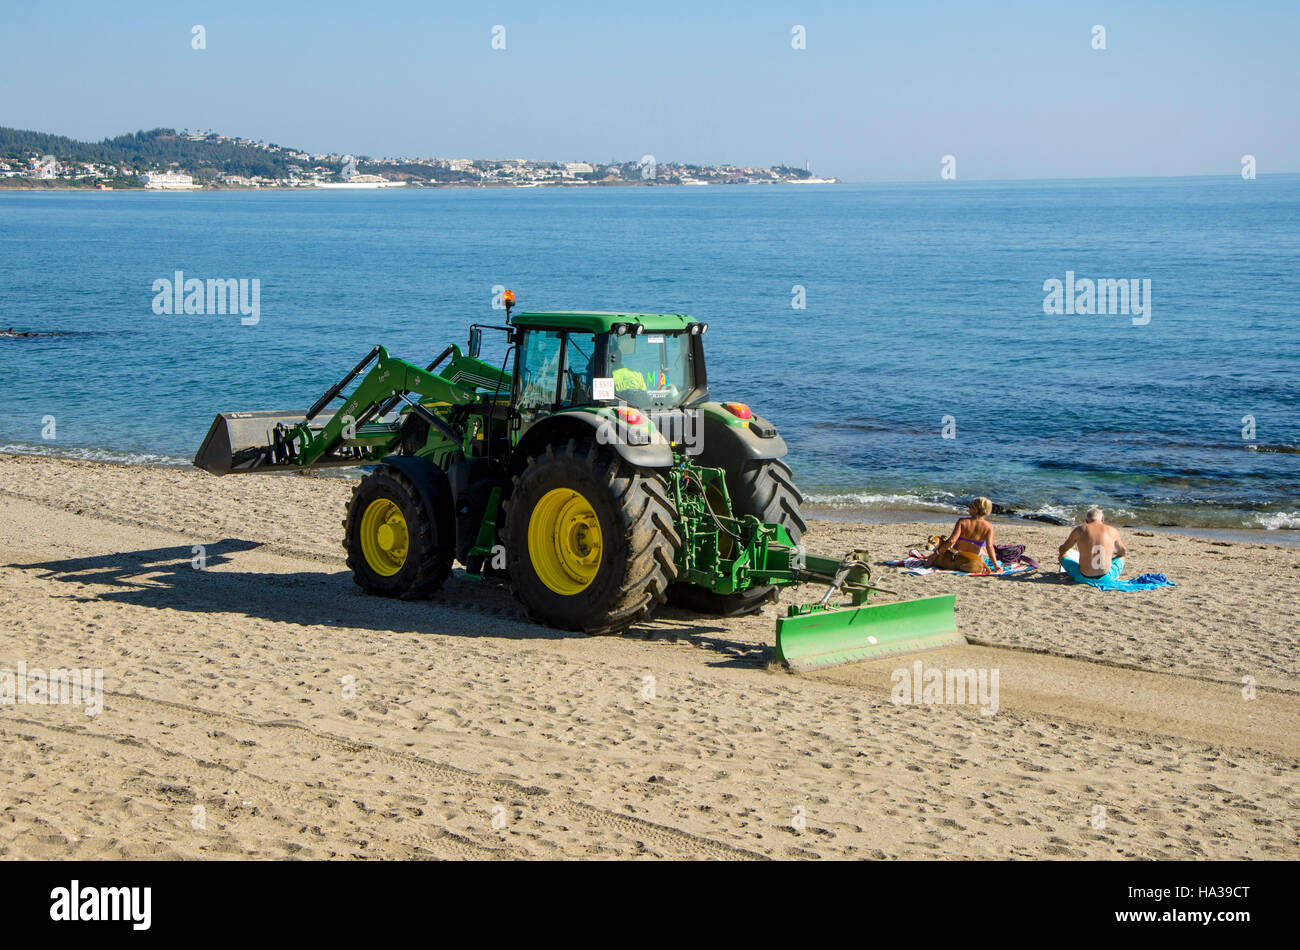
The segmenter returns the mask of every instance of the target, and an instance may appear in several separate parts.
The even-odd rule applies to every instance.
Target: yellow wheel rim
[[[552,490],[543,496],[531,513],[528,529],[528,546],[530,561],[540,580],[551,590],[561,595],[572,596],[586,589],[596,577],[601,564],[602,536],[595,510],[584,496],[573,490],[561,488]]]
[[[399,507],[390,499],[380,498],[369,503],[362,515],[359,532],[362,552],[368,566],[376,573],[382,576],[392,576],[402,569],[407,557],[409,544],[407,524]]]

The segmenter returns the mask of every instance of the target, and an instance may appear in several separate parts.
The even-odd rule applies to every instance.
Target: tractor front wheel
[[[563,446],[550,446],[517,476],[506,504],[505,534],[511,589],[531,618],[550,626],[594,634],[618,634],[637,621],[647,619],[666,598],[667,585],[676,577],[675,557],[681,542],[674,525],[675,513],[659,476],[637,469],[592,443],[571,441]]]
[[[439,589],[451,572],[453,538],[439,537],[438,524],[417,487],[407,475],[390,466],[381,466],[368,475],[355,487],[343,522],[348,566],[352,569],[355,582],[367,593],[410,600],[428,597]]]

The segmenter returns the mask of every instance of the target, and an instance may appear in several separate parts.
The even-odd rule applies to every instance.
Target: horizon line
[[[955,183],[1010,183],[1081,182],[1148,180],[1177,180],[1226,177],[1231,178],[1239,178],[1241,173],[1217,172],[1179,175],[1103,175],[1076,177],[995,178],[959,178],[947,180],[923,179],[865,179],[855,180],[844,178],[838,180],[843,184],[928,184],[951,185]],[[1256,178],[1300,175],[1300,169],[1292,171],[1257,173]]]

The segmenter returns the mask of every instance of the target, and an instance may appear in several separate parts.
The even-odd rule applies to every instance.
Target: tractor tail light
[[[749,420],[753,418],[753,414],[747,404],[735,402],[729,402],[724,404],[725,408],[735,416],[740,419],[745,420]]]
[[[628,425],[638,425],[642,423],[643,419],[642,415],[638,409],[626,407],[618,407],[616,411],[621,421]]]

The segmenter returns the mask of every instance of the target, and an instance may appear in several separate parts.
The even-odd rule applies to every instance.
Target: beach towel
[[[1078,561],[1069,557],[1063,557],[1060,562],[1063,570],[1077,583],[1082,583],[1103,590],[1137,591],[1176,586],[1162,574],[1144,574],[1135,580],[1120,580],[1124,564],[1123,558],[1114,558],[1109,571],[1100,578],[1088,577],[1082,574]]]
[[[1030,573],[1037,569],[1027,564],[1003,564],[1001,571],[986,573],[969,573],[958,571],[941,569],[930,567],[925,564],[925,558],[914,555],[904,559],[884,562],[888,566],[902,567],[901,573],[910,576],[923,576],[931,574],[953,574],[961,576],[978,577],[996,577]],[[985,557],[984,564],[991,570],[993,564]]]

